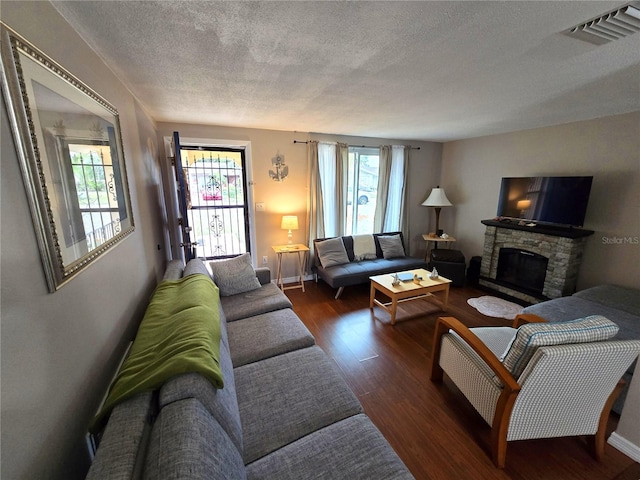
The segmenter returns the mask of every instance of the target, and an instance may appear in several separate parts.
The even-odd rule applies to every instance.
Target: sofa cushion
[[[335,288],[360,284],[369,282],[370,276],[416,269],[427,269],[428,265],[423,260],[410,257],[400,257],[402,258],[384,259],[380,258],[359,262],[352,262],[348,264],[330,267],[331,268],[318,268],[318,274],[326,283]]]
[[[380,432],[366,415],[358,414],[316,431],[254,462],[247,465],[247,479],[294,480],[316,478],[362,480],[397,480],[414,478]]]
[[[245,463],[249,463],[332,423],[362,412],[362,408],[359,402],[329,359],[319,347],[315,346],[280,355],[239,367],[234,370],[243,435],[244,451],[243,456]]]
[[[387,259],[403,257],[405,256],[405,252],[400,235],[392,235],[388,236],[378,236],[378,240],[383,254],[383,258]]]
[[[569,297],[562,297],[532,305],[524,308],[523,313],[533,313],[551,322],[555,322],[571,320],[592,315],[601,315],[613,321],[621,328],[615,338],[619,340],[623,340],[640,339],[640,317],[634,315],[614,307],[601,304],[574,295]]]
[[[196,399],[186,399],[166,406],[161,410],[153,428],[144,471],[144,479],[188,479],[192,480],[219,479],[246,479],[246,471],[241,455],[224,430]]]
[[[640,316],[640,290],[636,288],[625,287],[614,285],[600,285],[580,291],[574,294],[574,297],[581,298],[623,311],[632,315]]]
[[[188,373],[175,377],[164,385],[160,390],[159,405],[161,409],[173,403],[190,398],[195,398],[201,403],[225,431],[238,450],[242,451],[242,433],[235,386],[230,356],[225,346],[221,346],[222,367],[225,378],[225,385],[223,389],[216,388],[202,376],[196,373]]]
[[[196,373],[186,373],[173,378],[164,384],[160,389],[158,402],[160,408],[177,401],[188,398],[197,398],[220,424],[240,451],[242,450],[242,433],[237,401],[233,367],[229,350],[228,326],[224,320],[224,310],[220,307],[221,325],[221,334],[219,363],[225,382],[224,389],[217,389],[204,377]]]
[[[291,302],[285,294],[274,283],[267,283],[258,289],[247,292],[220,298],[221,305],[224,310],[227,322],[231,322],[239,319],[253,316],[285,308],[292,308],[293,306]]]
[[[187,277],[185,276],[196,274],[203,274],[211,278],[211,275],[202,259],[198,258],[192,258],[187,264],[184,269],[183,276]]]
[[[510,370],[513,376],[517,379],[523,371],[538,347],[545,346],[603,341],[615,336],[618,331],[618,326],[606,318],[598,315],[591,316],[564,322],[542,323],[532,323],[523,325],[518,328],[513,340],[506,350],[501,360],[506,368]]]
[[[349,258],[346,251],[341,237],[335,237],[315,243],[315,246],[321,265],[326,268],[331,266],[349,263]]]
[[[182,260],[172,260],[168,262],[163,279],[164,280],[177,280],[183,276],[184,264]]]
[[[220,289],[220,296],[229,296],[254,290],[262,287],[256,276],[256,273],[251,263],[250,253],[246,253],[230,259],[212,261],[209,263],[213,276],[213,280]]]
[[[138,478],[144,464],[146,449],[146,441],[151,429],[148,420],[152,411],[152,392],[144,392],[116,406],[113,410],[101,438],[100,445],[87,476],[86,479]]]
[[[292,309],[288,308],[246,318],[227,324],[232,363],[236,367],[291,351],[311,346],[315,344],[314,338]]]

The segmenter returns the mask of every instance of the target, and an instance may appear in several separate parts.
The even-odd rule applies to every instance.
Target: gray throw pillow
[[[325,268],[332,266],[349,263],[349,259],[341,237],[337,237],[315,243],[315,246],[321,265]]]
[[[389,236],[377,236],[384,258],[387,259],[401,257],[405,257],[405,253],[400,236],[401,235],[393,235]]]
[[[213,279],[216,285],[219,287],[221,296],[229,296],[257,289],[262,287],[256,276],[255,270],[251,264],[251,258],[249,252],[227,260],[210,261],[209,265],[213,274]]]

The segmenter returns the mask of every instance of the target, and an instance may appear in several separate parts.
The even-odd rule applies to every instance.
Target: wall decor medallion
[[[1,81],[11,127],[49,290],[53,292],[132,232],[134,226],[117,110],[98,94],[6,25],[0,22]]]

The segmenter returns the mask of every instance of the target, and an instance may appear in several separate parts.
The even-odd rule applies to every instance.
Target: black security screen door
[[[195,256],[208,259],[231,257],[250,251],[250,243],[246,176],[245,153],[244,149],[201,146],[187,146],[181,145],[179,155],[181,168],[184,179],[185,204],[187,221],[190,228],[189,234],[194,245]]]

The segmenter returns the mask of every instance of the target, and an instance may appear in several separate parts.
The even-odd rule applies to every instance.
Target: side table
[[[308,247],[302,244],[294,244],[290,245],[284,245],[272,246],[272,248],[277,255],[277,273],[276,284],[283,290],[301,288],[303,292],[305,291],[304,284],[304,272],[306,261],[307,253],[310,249]],[[297,253],[299,282],[294,285],[285,287],[283,284],[282,273],[282,260],[283,254],[289,254],[291,253]]]
[[[422,237],[426,242],[425,262],[429,262],[430,242],[434,242],[434,248],[438,248],[439,243],[446,243],[448,249],[450,247],[450,243],[456,242],[456,238],[449,236],[447,238],[443,238],[435,236],[431,236],[428,234],[423,234]]]

